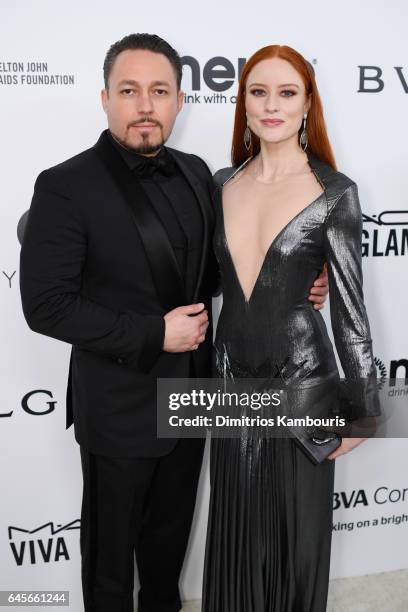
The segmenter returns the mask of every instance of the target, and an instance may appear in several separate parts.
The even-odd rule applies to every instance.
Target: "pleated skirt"
[[[334,479],[334,461],[327,460],[316,466],[306,457],[293,440],[272,438],[254,439],[244,437],[237,439],[213,439],[211,445],[210,474],[211,490],[203,585],[202,612],[325,612],[327,603],[332,525],[332,506]]]

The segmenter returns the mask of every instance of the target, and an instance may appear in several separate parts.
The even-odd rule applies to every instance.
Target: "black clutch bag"
[[[341,445],[342,440],[341,436],[335,433],[320,430],[316,430],[310,437],[302,432],[295,430],[291,430],[298,446],[315,465],[316,465],[322,462]]]
[[[289,389],[286,407],[291,417],[302,416],[309,416],[321,420],[339,413],[343,403],[339,395],[339,387],[336,380],[327,379],[318,384]],[[342,435],[348,435],[349,426],[347,422],[346,426],[334,428],[330,430],[317,426],[303,427],[290,427],[290,433],[298,446],[315,465],[321,463],[342,444]]]

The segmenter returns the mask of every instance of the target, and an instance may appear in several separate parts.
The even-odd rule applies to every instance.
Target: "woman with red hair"
[[[239,83],[232,148],[232,167],[221,170],[215,175],[217,220],[214,244],[221,271],[223,299],[215,343],[218,375],[233,382],[240,378],[263,378],[286,390],[291,416],[306,415],[325,397],[332,409],[339,386],[339,374],[333,349],[321,313],[312,307],[307,290],[326,262],[329,276],[331,320],[337,350],[347,380],[353,381],[348,411],[344,413],[348,420],[376,416],[379,411],[369,325],[363,299],[361,261],[362,218],[356,184],[337,170],[326,130],[320,98],[311,65],[293,48],[273,44],[256,52],[245,65]],[[322,612],[326,610],[331,546],[334,459],[359,445],[365,437],[340,437],[321,428],[295,444],[294,437],[264,436],[261,430],[245,425],[239,431],[239,438],[213,438],[211,449],[211,493],[203,593],[204,612]]]

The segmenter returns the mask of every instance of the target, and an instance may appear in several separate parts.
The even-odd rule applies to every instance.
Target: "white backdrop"
[[[201,155],[213,170],[228,164],[234,105],[230,100],[236,90],[236,77],[224,94],[227,100],[210,98],[215,92],[203,82],[203,70],[209,59],[219,56],[232,63],[236,75],[239,58],[246,58],[261,46],[276,43],[293,45],[313,63],[326,111],[326,117],[339,168],[358,182],[363,212],[367,217],[364,226],[368,255],[364,258],[365,292],[379,370],[389,376],[391,363],[408,359],[406,320],[408,290],[406,282],[408,215],[407,129],[408,67],[406,48],[407,3],[403,0],[328,3],[324,0],[294,1],[276,4],[264,1],[223,3],[208,0],[201,7],[185,0],[171,3],[161,0],[151,3],[93,1],[57,3],[48,0],[3,5],[0,26],[0,121],[1,147],[0,182],[3,195],[0,202],[1,376],[0,432],[1,458],[0,483],[0,589],[69,589],[72,611],[82,611],[80,587],[79,526],[81,484],[79,453],[72,430],[64,431],[64,404],[69,346],[30,332],[22,316],[18,284],[19,244],[16,231],[19,220],[29,206],[37,173],[93,145],[106,123],[99,101],[104,54],[111,43],[131,32],[153,32],[165,38],[183,55],[198,59],[202,86],[193,92],[190,68],[186,67],[182,87],[196,98],[185,105],[169,145]],[[349,576],[408,567],[407,538],[408,503],[407,440],[378,440],[370,441],[337,462],[332,563],[332,577]],[[207,468],[203,472],[192,538],[181,582],[185,599],[200,597],[208,492]],[[360,92],[360,66],[378,67],[366,69],[366,76],[380,75],[384,85],[381,91]],[[377,88],[379,81],[365,80],[365,88]],[[30,63],[39,64],[34,72],[27,70]],[[34,84],[41,75],[46,84]],[[397,375],[406,376],[401,365]]]

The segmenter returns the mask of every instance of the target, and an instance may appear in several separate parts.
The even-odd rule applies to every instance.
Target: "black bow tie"
[[[156,156],[150,157],[138,155],[137,162],[134,167],[133,170],[139,177],[144,178],[156,176],[160,176],[169,177],[174,175],[178,169],[173,158],[163,147]]]

